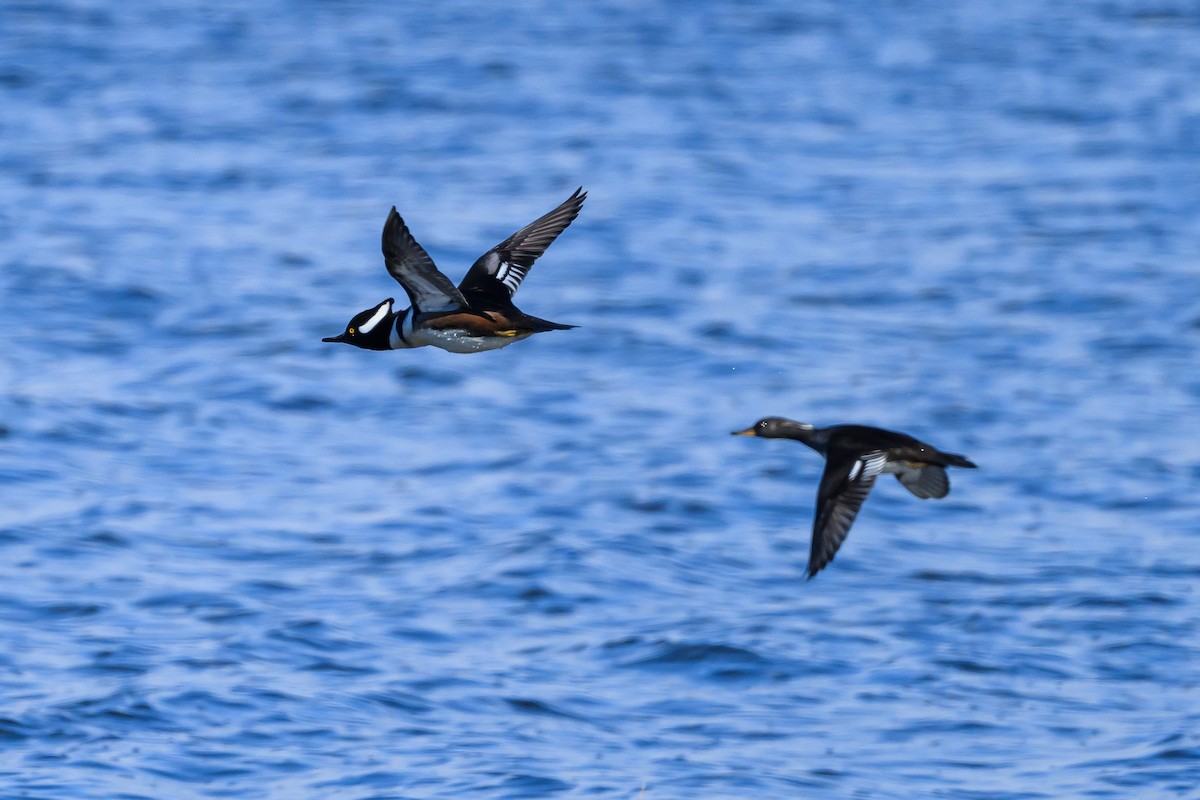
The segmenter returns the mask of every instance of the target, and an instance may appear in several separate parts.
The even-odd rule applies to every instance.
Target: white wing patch
[[[370,333],[388,314],[390,310],[390,303],[383,303],[371,318],[359,326],[359,332],[363,334]]]
[[[852,466],[848,478],[849,482],[858,479],[877,477],[882,471],[887,462],[886,455],[880,450],[862,455]]]
[[[519,269],[515,269],[513,264],[507,261],[501,260],[497,269],[495,278],[509,289],[510,293],[515,293],[521,282],[524,277],[524,271]]]

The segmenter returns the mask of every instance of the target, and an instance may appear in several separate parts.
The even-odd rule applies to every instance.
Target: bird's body
[[[497,349],[540,332],[574,327],[549,322],[525,315],[513,315],[498,311],[483,312],[487,316],[471,313],[449,313],[426,318],[418,325],[411,308],[398,313],[388,340],[389,349],[403,349],[427,346],[433,346],[453,353],[468,353]]]
[[[766,418],[736,435],[791,439],[802,442],[826,458],[826,466],[819,485],[808,569],[809,579],[832,561],[879,474],[893,474],[914,495],[922,499],[946,497],[950,489],[945,466],[976,468],[975,464],[962,456],[944,452],[903,433],[868,426],[843,425],[820,428],[782,418]]]
[[[420,244],[415,240],[393,206],[383,229],[382,248],[388,273],[406,290],[411,306],[394,312],[392,297],[352,318],[343,334],[322,341],[345,343],[370,350],[393,350],[432,346],[458,354],[497,349],[540,332],[569,329],[575,326],[551,322],[524,313],[515,306],[511,298],[535,261],[578,214],[586,195],[581,188],[557,208],[508,237],[478,259],[457,288],[440,272]]]

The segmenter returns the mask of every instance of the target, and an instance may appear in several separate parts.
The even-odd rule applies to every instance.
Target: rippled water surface
[[[398,3],[0,3],[0,493],[0,796],[48,798],[1055,798],[1196,797],[1200,783],[1200,422],[1200,12],[1177,0],[928,4],[897,2]],[[517,298],[526,311],[577,326],[486,354],[374,353],[321,343],[358,311],[400,291],[383,270],[378,233],[391,204],[453,279],[482,251],[582,186],[591,192],[581,215],[537,265]],[[728,436],[765,414],[896,427],[976,460],[945,501],[917,502],[891,479],[877,486],[835,563],[811,583],[802,580],[820,458],[798,444]]]

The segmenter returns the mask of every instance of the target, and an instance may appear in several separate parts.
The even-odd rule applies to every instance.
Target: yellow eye
[[[351,327],[347,331],[349,335],[354,335],[357,333],[356,332],[355,328]]]

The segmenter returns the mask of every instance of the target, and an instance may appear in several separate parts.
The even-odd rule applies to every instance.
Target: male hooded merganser
[[[944,468],[948,466],[976,468],[976,464],[960,455],[943,452],[906,434],[868,426],[842,425],[820,428],[783,418],[774,417],[762,419],[746,430],[735,431],[733,435],[794,439],[805,444],[826,458],[826,466],[819,485],[807,577],[812,578],[833,559],[879,474],[892,473],[914,495],[921,499],[945,497],[949,492],[949,482]]]
[[[431,345],[457,354],[497,349],[540,332],[575,328],[524,314],[513,303],[511,299],[535,261],[577,216],[587,195],[581,188],[555,209],[526,226],[480,256],[457,288],[437,269],[429,255],[413,237],[394,206],[391,210],[382,233],[382,248],[388,273],[402,285],[412,306],[396,313],[391,309],[394,301],[391,297],[352,318],[343,334],[322,339],[326,342],[341,342],[372,350],[396,350]]]

